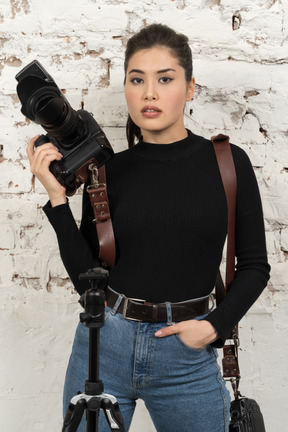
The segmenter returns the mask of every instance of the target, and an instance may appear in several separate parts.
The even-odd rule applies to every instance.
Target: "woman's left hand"
[[[192,348],[199,349],[205,348],[206,346],[215,341],[218,337],[217,333],[214,327],[207,321],[203,320],[199,321],[195,320],[187,320],[164,328],[156,332],[154,336],[160,337],[164,337],[169,336],[174,334],[178,334],[181,339],[184,343]]]

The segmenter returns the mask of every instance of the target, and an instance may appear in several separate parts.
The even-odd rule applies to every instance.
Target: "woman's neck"
[[[185,127],[183,125],[183,128],[172,131],[170,129],[166,130],[156,131],[150,131],[144,130],[146,131],[141,131],[142,133],[143,141],[148,143],[155,144],[170,144],[184,139],[188,137],[188,133]]]

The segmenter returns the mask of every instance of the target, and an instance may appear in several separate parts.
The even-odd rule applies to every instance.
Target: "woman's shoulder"
[[[251,164],[250,159],[247,153],[243,148],[241,144],[235,144],[228,136],[229,140],[229,141],[233,158],[235,165],[242,164],[246,164],[250,165]],[[213,146],[212,140],[212,136],[211,139],[205,139],[206,143],[209,143],[210,146]]]
[[[133,156],[133,155],[131,151],[133,149],[124,149],[119,151],[115,152],[114,156],[113,156],[106,165],[107,180],[111,181],[116,177],[117,179],[120,174],[121,174],[130,170],[133,165],[134,167]]]
[[[250,166],[252,165],[249,157],[246,151],[239,145],[237,145],[233,143],[231,143],[231,149],[235,165],[238,166],[238,165],[243,166]]]
[[[127,149],[129,148],[125,149],[115,152],[114,155],[110,161],[108,162],[107,167],[109,166],[110,167],[114,169],[118,166],[120,166],[119,167],[128,163],[128,162],[131,158],[131,149]]]

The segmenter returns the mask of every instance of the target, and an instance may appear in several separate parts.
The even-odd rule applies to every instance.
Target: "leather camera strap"
[[[225,278],[225,287],[219,270],[216,281],[216,303],[219,304],[224,298],[229,289],[229,285],[235,277],[235,234],[236,212],[237,186],[237,179],[236,172],[228,136],[220,134],[211,138],[214,148],[227,200],[228,214],[227,243],[226,271]],[[240,376],[240,371],[238,361],[238,326],[236,326],[229,337],[231,344],[224,345],[223,350],[223,358],[222,362],[223,370],[223,377],[234,379],[234,390],[235,396],[238,392]]]
[[[91,206],[92,206],[94,214],[94,218],[93,222],[95,223],[99,242],[99,258],[104,266],[107,267],[112,268],[115,263],[116,251],[113,227],[111,219],[107,189],[105,165],[98,169],[96,164],[90,164],[89,168],[91,180],[91,185],[87,187],[87,191],[90,197]]]
[[[225,287],[219,270],[216,282],[216,303],[219,304],[224,298],[229,289],[229,285],[234,278],[235,270],[235,230],[236,210],[237,180],[235,168],[228,136],[220,134],[211,138],[214,148],[227,200],[228,214],[227,245],[226,271],[225,278]],[[106,183],[105,164],[98,170],[97,165],[92,162],[89,166],[91,181],[91,185],[87,188],[94,213],[94,221],[96,225],[99,243],[99,257],[104,265],[111,268],[114,266],[116,253],[114,233],[111,218]],[[233,329],[232,334],[229,338],[232,342],[223,347],[223,378],[235,378],[234,391],[236,396],[238,393],[238,388],[240,377],[240,373],[238,361],[238,325]]]
[[[229,285],[234,278],[235,272],[235,233],[236,211],[237,184],[237,180],[235,168],[228,136],[221,134],[211,138],[213,143],[222,180],[226,196],[228,209],[228,219],[227,242],[227,259],[226,270],[225,287],[227,293],[229,289]]]

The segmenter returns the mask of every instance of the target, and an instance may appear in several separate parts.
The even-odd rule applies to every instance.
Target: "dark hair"
[[[125,76],[125,82],[129,59],[139,50],[148,49],[157,46],[163,46],[169,48],[172,54],[178,61],[180,66],[182,66],[185,72],[185,77],[188,84],[191,80],[193,71],[192,60],[192,53],[188,43],[188,38],[184,35],[176,32],[168,26],[160,24],[153,24],[144,28],[129,39],[126,47],[124,64]],[[133,121],[129,114],[128,116],[126,127],[126,134],[129,147],[133,146],[135,142],[135,138],[139,139],[141,135],[140,129]]]

